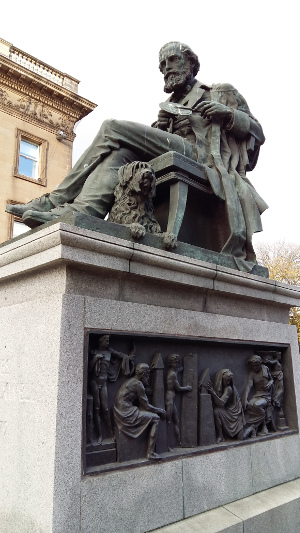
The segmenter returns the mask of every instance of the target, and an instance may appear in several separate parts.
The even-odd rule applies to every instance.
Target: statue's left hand
[[[203,118],[210,119],[214,118],[223,119],[230,121],[233,115],[233,110],[225,105],[215,101],[206,101],[206,100],[202,102],[197,106],[197,110]]]
[[[273,384],[273,380],[271,380],[265,385],[264,389],[268,391],[270,390]]]

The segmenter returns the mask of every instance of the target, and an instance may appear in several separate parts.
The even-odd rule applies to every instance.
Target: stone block
[[[290,482],[278,486],[225,506],[226,509],[243,520],[243,533],[297,533],[300,529],[300,483]]]
[[[123,533],[142,533],[169,523],[181,520],[183,515],[182,472],[181,463],[178,461],[162,464],[149,465],[136,469],[107,473],[101,476],[86,478],[81,482],[81,533],[104,533],[108,532]]]
[[[86,456],[86,468],[88,468],[104,464],[116,462],[117,458],[116,451],[116,447],[111,445],[107,448],[103,446],[103,449],[101,449],[94,451],[89,451]]]
[[[198,398],[198,358],[197,354],[191,353],[185,356],[183,360],[183,386],[192,386],[192,390],[188,392],[183,393],[182,398],[181,425],[181,437],[182,447],[196,447],[198,438],[197,431],[197,420]]]
[[[261,442],[254,443],[251,447],[251,475],[253,479],[253,492],[258,492],[291,480],[300,477],[300,460],[299,435],[291,435],[283,438]]]
[[[295,533],[299,531],[300,521],[300,480],[294,482],[286,483],[219,508],[214,509],[184,520],[174,524],[157,529],[150,533],[188,533],[205,531],[205,533]]]
[[[214,508],[229,502],[240,498],[252,494],[251,457],[250,446],[239,446],[234,448],[225,449],[221,452],[202,455],[185,459],[182,461],[183,469],[183,485],[185,518]]]
[[[216,437],[213,408],[211,396],[210,394],[200,393],[199,396],[199,404],[198,437],[198,446],[205,446],[210,445],[216,443]]]
[[[198,260],[191,260],[157,249],[152,253],[151,248],[93,231],[56,222],[1,248],[1,304],[0,355],[1,449],[0,468],[1,498],[0,523],[4,533],[78,533],[143,533],[209,511],[212,525],[216,529],[222,518],[218,507],[300,476],[300,446],[298,434],[258,442],[240,443],[231,448],[223,443],[206,453],[185,457],[186,450],[181,449],[182,457],[157,463],[144,461],[140,466],[114,465],[113,470],[82,477],[82,395],[86,388],[86,376],[84,372],[84,343],[88,330],[181,337],[188,339],[207,339],[216,342],[235,342],[290,346],[286,352],[284,372],[287,400],[284,408],[288,424],[295,431],[298,427],[295,398],[299,415],[300,374],[297,335],[278,315],[265,313],[256,305],[261,293],[266,305],[276,305],[283,314],[290,300],[287,287],[275,287],[280,300],[275,304],[269,282],[261,278],[223,269],[217,284],[212,283],[217,269]],[[229,303],[240,298],[240,312],[248,305],[247,317],[235,316],[233,304],[227,313],[223,304],[216,310],[207,306],[205,296],[210,292],[228,297]],[[296,524],[298,495],[283,502],[280,496],[266,513],[276,513],[285,509]],[[240,533],[240,521],[254,520],[254,516],[240,516],[232,510],[225,510],[236,522],[228,524],[227,533]],[[139,279],[146,299],[137,296]],[[211,523],[203,515],[197,527]],[[191,290],[195,290],[199,302],[192,302]],[[297,291],[291,291],[291,302],[297,301]],[[133,255],[136,272],[129,271]],[[134,287],[134,302],[130,297],[130,286]],[[158,285],[151,295],[151,283]],[[231,294],[229,287],[237,285]]]
[[[142,458],[146,458],[149,429],[148,427],[143,434],[136,438],[129,437],[117,428],[115,428],[116,443],[117,449],[117,461],[120,463],[133,460]]]
[[[242,520],[232,513],[221,507],[219,508],[205,512],[199,515],[186,519],[174,524],[157,529],[150,533],[219,533],[244,533],[243,524]]]

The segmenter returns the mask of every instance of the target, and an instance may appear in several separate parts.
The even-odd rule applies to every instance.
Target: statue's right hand
[[[211,381],[209,381],[208,380],[207,385],[206,387],[208,392],[211,392],[213,390],[213,386]]]
[[[173,118],[172,115],[163,110],[160,110],[158,114],[158,125],[159,129],[163,129],[165,130],[168,128],[170,119]]]
[[[160,408],[157,409],[157,414],[163,419],[165,419],[167,414],[165,410]]]

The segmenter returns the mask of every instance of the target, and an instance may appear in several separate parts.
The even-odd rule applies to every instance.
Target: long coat
[[[252,245],[252,234],[262,230],[260,214],[269,207],[260,196],[246,176],[246,171],[254,168],[258,158],[260,146],[264,143],[265,138],[260,123],[252,116],[246,101],[231,84],[217,84],[209,86],[197,81],[191,90],[181,101],[182,104],[195,110],[190,117],[190,124],[196,139],[197,153],[197,160],[204,165],[206,175],[216,196],[225,201],[230,231],[230,235],[221,252],[234,256],[237,259],[255,262],[255,255]],[[233,111],[233,119],[228,125],[224,125],[222,121],[214,119],[210,121],[203,119],[197,111],[197,105],[205,99],[214,100],[230,107]]]

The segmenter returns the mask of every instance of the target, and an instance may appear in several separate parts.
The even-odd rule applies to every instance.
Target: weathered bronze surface
[[[207,85],[195,79],[200,67],[197,55],[185,43],[171,42],[162,47],[159,54],[159,67],[164,77],[165,91],[171,95],[168,102],[162,104],[157,119],[151,127],[136,123],[111,119],[104,122],[93,142],[60,185],[44,201],[37,199],[24,206],[15,206],[19,214],[21,208],[24,222],[32,228],[70,212],[78,212],[96,217],[103,218],[111,211],[114,201],[114,190],[118,183],[118,169],[125,164],[137,161],[148,162],[161,155],[172,151],[187,157],[190,161],[201,165],[211,199],[206,206],[207,196],[202,200],[204,189],[196,198],[196,233],[200,232],[205,243],[204,248],[221,252],[236,259],[236,267],[249,272],[256,262],[252,241],[253,233],[262,230],[260,214],[268,207],[246,177],[246,171],[251,171],[256,165],[260,147],[265,141],[260,123],[253,117],[243,96],[230,84]],[[180,230],[186,226],[186,232],[194,228],[190,218],[183,215],[189,212],[188,197],[189,187],[194,185],[187,182],[186,177],[176,175],[173,183],[169,182],[170,200],[168,227],[164,231],[173,235],[168,244],[169,248],[175,246]],[[197,223],[197,211],[202,214],[200,229]],[[132,228],[136,236],[144,231],[140,228]],[[163,187],[157,196],[164,196]],[[207,225],[202,225],[202,219],[207,219]]]
[[[217,443],[221,442],[225,440],[224,433],[230,437],[236,437],[239,439],[247,438],[251,434],[254,438],[255,434],[254,427],[252,426],[244,430],[246,423],[241,401],[237,390],[233,383],[233,373],[228,369],[222,369],[216,373],[215,380],[215,387],[214,389],[211,382],[208,383],[207,388],[212,397],[214,405],[214,415],[217,434]]]
[[[173,422],[174,426],[175,434],[179,445],[181,446],[181,441],[179,423],[179,418],[177,409],[175,401],[175,396],[176,392],[192,392],[192,385],[180,386],[178,379],[178,372],[184,368],[179,368],[180,356],[177,354],[169,354],[167,358],[168,369],[167,372],[165,390],[165,403],[167,415],[167,421],[169,425]]]
[[[144,236],[146,232],[153,233],[160,233],[161,229],[153,214],[154,209],[152,199],[156,192],[155,175],[150,165],[146,163],[138,162],[134,162],[121,167],[118,172],[119,182],[114,191],[115,201],[108,219],[110,221],[129,226],[133,238],[139,238]]]
[[[113,333],[111,342],[106,332],[89,332],[87,339],[86,367],[87,383],[85,407],[86,422],[84,435],[85,449],[85,472],[94,472],[105,465],[132,464],[149,460],[161,460],[214,446],[235,445],[241,440],[276,437],[286,431],[297,429],[285,419],[284,405],[290,405],[287,415],[289,420],[292,402],[283,389],[284,377],[282,364],[285,349],[274,346],[271,351],[263,346],[242,345],[237,342],[223,343],[141,335]]]
[[[100,409],[110,434],[111,440],[115,440],[108,408],[107,381],[116,381],[121,369],[124,375],[128,376],[132,372],[133,358],[133,351],[129,356],[116,351],[109,347],[110,335],[103,335],[99,337],[96,348],[91,350],[91,358],[89,362],[89,388],[93,401],[93,412],[98,444],[102,444],[102,438]],[[91,441],[91,436],[89,433],[89,438]]]
[[[262,358],[258,355],[254,355],[247,361],[250,369],[247,385],[244,392],[243,401],[244,408],[248,414],[248,418],[255,430],[255,432],[260,429],[259,435],[268,435],[268,430],[267,426],[270,425],[273,430],[275,430],[275,426],[272,415],[273,408],[272,401],[272,394],[274,382],[267,366],[262,364]],[[251,390],[253,390],[253,394],[250,400],[248,402],[248,397]]]
[[[114,404],[114,417],[116,426],[120,432],[131,438],[128,444],[129,448],[132,448],[132,440],[138,438],[149,426],[148,444],[146,454],[147,459],[160,459],[160,456],[154,451],[155,447],[158,427],[160,421],[160,417],[164,419],[166,417],[166,413],[164,409],[154,406],[149,403],[145,388],[149,385],[150,369],[146,363],[139,363],[136,367],[134,376],[122,384],[115,397]],[[123,450],[120,450],[119,457]]]

